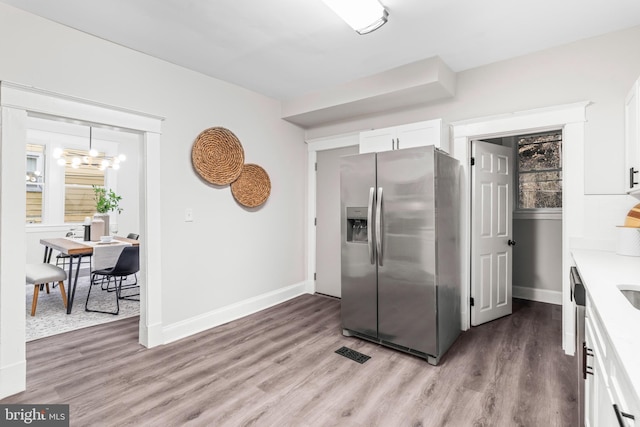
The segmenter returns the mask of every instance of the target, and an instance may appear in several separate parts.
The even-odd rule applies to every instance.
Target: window
[[[558,130],[542,133],[516,136],[518,187],[517,208],[521,210],[542,209],[562,209],[562,130]]]
[[[96,212],[96,208],[93,186],[108,188],[117,191],[119,165],[125,158],[124,154],[118,155],[120,144],[139,144],[140,138],[139,134],[101,127],[96,129],[86,125],[34,117],[29,117],[25,143],[25,156],[27,176],[27,192],[26,221],[27,227],[36,230],[40,229],[39,225],[50,227],[61,227],[67,224],[79,224]],[[131,172],[126,170],[125,177],[131,177]]]
[[[43,198],[44,176],[44,146],[36,144],[27,144],[26,151],[26,223],[41,223],[43,214]]]
[[[105,186],[105,171],[92,166],[84,165],[80,165],[75,167],[68,164],[64,167],[65,171],[64,184],[65,190],[64,219],[64,223],[82,222],[86,216],[92,216],[95,212],[95,208],[94,193],[92,185],[101,186]],[[71,158],[76,156],[81,158],[89,155],[88,151],[67,149],[64,152],[65,157]]]
[[[26,151],[26,224],[56,223],[60,222],[69,223],[83,222],[85,217],[92,216],[95,212],[94,192],[92,186],[105,186],[105,171],[93,166],[81,165],[75,167],[70,164],[61,166],[52,161],[48,164],[50,169],[47,175],[47,180],[45,184],[45,160],[46,146],[37,144],[27,144]],[[64,149],[63,154],[68,158],[88,156],[88,150]],[[46,199],[48,207],[46,213],[44,207]],[[43,197],[47,193],[47,198]]]

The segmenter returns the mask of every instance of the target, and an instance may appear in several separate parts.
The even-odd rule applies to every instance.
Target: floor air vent
[[[356,351],[343,346],[339,349],[334,352],[338,354],[339,354],[355,361],[361,364],[365,362],[370,359],[370,356],[365,355]]]

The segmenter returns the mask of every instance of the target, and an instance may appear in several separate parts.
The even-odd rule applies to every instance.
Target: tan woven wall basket
[[[231,190],[234,197],[240,204],[246,207],[257,207],[263,204],[269,197],[271,189],[271,183],[268,175],[263,168],[255,164],[245,164],[238,179],[231,184]]]
[[[228,129],[221,127],[212,127],[201,132],[198,136],[192,148],[192,162],[197,172],[203,179],[212,184],[219,185],[224,185],[229,184],[236,180],[240,175],[242,171],[244,162],[244,150],[238,138]]]

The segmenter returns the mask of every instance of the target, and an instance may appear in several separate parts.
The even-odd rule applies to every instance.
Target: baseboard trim
[[[151,348],[160,345],[164,344],[162,324],[157,323],[153,325],[149,325],[145,326],[141,324],[140,326],[139,339],[139,343],[147,348]]]
[[[0,368],[0,399],[1,399],[26,390],[26,360],[14,364]]]
[[[215,310],[171,325],[165,326],[163,330],[164,343],[167,344],[217,326],[246,316],[265,309],[301,295],[309,293],[309,284],[305,281],[242,301]]]
[[[559,291],[555,291],[526,287],[514,286],[512,287],[513,297],[516,298],[530,300],[538,302],[549,303],[551,304],[562,305],[562,293]]]

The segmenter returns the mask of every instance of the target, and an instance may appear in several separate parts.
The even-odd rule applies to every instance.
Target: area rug
[[[40,291],[35,316],[30,316],[34,286],[26,286],[25,306],[26,326],[26,342],[57,334],[139,315],[139,302],[130,300],[120,300],[120,311],[118,315],[89,312],[85,312],[85,303],[89,286],[89,275],[79,277],[73,306],[71,314],[67,315],[62,300],[59,289],[50,287],[50,293],[46,294],[46,290]],[[90,308],[108,311],[115,311],[116,305],[114,293],[101,290],[99,286],[95,286],[91,293]],[[132,293],[138,293],[138,287],[123,291],[123,296]],[[65,283],[65,289],[69,295],[70,291]]]

